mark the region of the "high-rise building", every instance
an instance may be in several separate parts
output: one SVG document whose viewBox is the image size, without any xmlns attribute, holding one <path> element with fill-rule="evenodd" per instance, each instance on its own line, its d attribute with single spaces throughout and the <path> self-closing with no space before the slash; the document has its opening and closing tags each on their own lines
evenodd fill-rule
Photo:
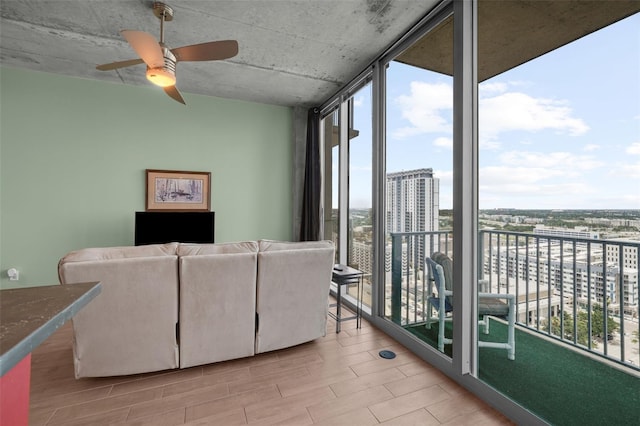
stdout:
<svg viewBox="0 0 640 426">
<path fill-rule="evenodd" d="M 433 177 L 433 171 L 430 167 L 416 170 L 405 171 L 387 174 L 386 190 L 387 232 L 429 232 L 438 231 L 439 207 L 439 179 Z"/>
<path fill-rule="evenodd" d="M 387 174 L 386 183 L 386 228 L 388 233 L 413 232 L 435 232 L 439 230 L 439 179 L 433 177 L 433 171 L 430 167 L 416 170 L 405 171 Z M 402 248 L 403 253 L 413 253 L 417 250 L 415 259 L 419 259 L 415 265 L 409 265 L 420 270 L 424 269 L 423 261 L 425 253 L 425 238 L 420 238 L 416 240 L 408 239 Z M 389 253 L 385 257 L 385 270 L 390 271 L 391 265 L 386 261 L 390 259 L 391 247 L 390 242 L 385 249 Z"/>
</svg>

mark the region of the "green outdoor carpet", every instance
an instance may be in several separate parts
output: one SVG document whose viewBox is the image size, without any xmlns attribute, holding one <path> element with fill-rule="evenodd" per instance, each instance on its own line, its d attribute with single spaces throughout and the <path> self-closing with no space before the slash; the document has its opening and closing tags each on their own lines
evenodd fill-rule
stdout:
<svg viewBox="0 0 640 426">
<path fill-rule="evenodd" d="M 479 378 L 486 383 L 546 421 L 554 425 L 640 425 L 640 378 L 561 345 L 516 328 L 516 360 L 508 361 L 505 349 L 479 348 Z M 406 328 L 413 334 L 435 347 L 437 339 L 437 324 L 433 324 L 430 330 L 421 325 Z M 506 341 L 506 324 L 491 320 L 489 336 L 481 334 L 481 340 L 494 341 Z M 451 345 L 445 345 L 445 351 L 451 356 Z M 451 335 L 451 325 L 447 324 L 447 336 Z"/>
</svg>

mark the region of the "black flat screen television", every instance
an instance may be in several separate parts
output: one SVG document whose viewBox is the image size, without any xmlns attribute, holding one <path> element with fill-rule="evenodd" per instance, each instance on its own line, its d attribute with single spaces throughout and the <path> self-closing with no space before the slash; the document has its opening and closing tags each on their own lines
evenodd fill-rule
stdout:
<svg viewBox="0 0 640 426">
<path fill-rule="evenodd" d="M 135 212 L 135 245 L 160 244 L 172 242 L 195 243 L 214 243 L 215 216 L 215 212 Z"/>
</svg>

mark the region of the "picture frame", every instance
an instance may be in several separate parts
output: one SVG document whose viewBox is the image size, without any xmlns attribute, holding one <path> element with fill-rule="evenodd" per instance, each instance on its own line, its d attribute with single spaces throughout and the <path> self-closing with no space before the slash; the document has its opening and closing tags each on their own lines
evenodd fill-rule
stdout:
<svg viewBox="0 0 640 426">
<path fill-rule="evenodd" d="M 210 211 L 211 203 L 210 194 L 211 172 L 163 170 L 146 169 L 146 196 L 145 211 Z"/>
</svg>

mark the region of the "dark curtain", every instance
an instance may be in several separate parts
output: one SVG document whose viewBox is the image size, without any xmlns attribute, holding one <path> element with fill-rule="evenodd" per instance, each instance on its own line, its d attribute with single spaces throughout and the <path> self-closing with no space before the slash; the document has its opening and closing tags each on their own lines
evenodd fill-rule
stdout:
<svg viewBox="0 0 640 426">
<path fill-rule="evenodd" d="M 308 111 L 307 132 L 305 162 L 305 169 L 301 226 L 300 241 L 315 241 L 319 239 L 320 227 L 321 174 L 320 153 L 320 114 L 318 108 L 313 108 Z"/>
</svg>

